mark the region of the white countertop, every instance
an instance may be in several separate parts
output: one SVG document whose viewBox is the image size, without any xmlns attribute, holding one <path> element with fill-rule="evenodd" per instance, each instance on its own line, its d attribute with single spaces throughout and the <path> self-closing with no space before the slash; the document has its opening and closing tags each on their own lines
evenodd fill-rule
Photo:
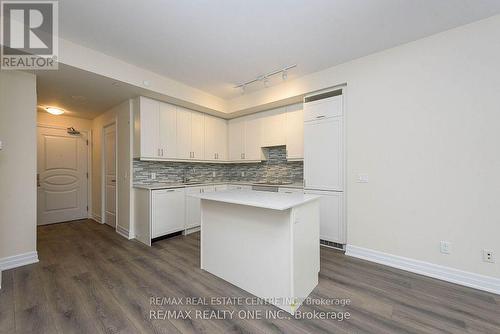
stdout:
<svg viewBox="0 0 500 334">
<path fill-rule="evenodd" d="M 190 183 L 164 183 L 138 184 L 134 184 L 133 187 L 139 189 L 154 190 L 169 189 L 176 188 L 199 187 L 203 186 L 220 185 L 228 184 L 231 185 L 242 185 L 249 186 L 256 185 L 266 187 L 292 188 L 295 189 L 303 189 L 303 184 L 299 183 L 282 184 L 278 185 L 264 184 L 252 182 L 235 181 L 233 182 L 212 182 Z"/>
<path fill-rule="evenodd" d="M 286 210 L 320 198 L 320 196 L 307 194 L 297 193 L 290 194 L 288 193 L 281 193 L 261 191 L 228 190 L 224 191 L 196 194 L 191 195 L 191 196 L 206 200 L 218 201 L 227 203 L 244 205 L 275 210 Z"/>
</svg>

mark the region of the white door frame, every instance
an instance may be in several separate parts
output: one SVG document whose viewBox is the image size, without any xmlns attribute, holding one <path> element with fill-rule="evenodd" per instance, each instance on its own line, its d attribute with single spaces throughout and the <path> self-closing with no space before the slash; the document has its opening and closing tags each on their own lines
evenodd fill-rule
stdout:
<svg viewBox="0 0 500 334">
<path fill-rule="evenodd" d="M 87 214 L 87 218 L 92 218 L 92 159 L 92 129 L 86 130 L 82 130 L 76 129 L 79 131 L 86 134 L 88 143 L 87 146 L 87 171 L 88 175 L 87 182 L 87 208 L 88 206 Z M 69 128 L 63 126 L 49 125 L 50 124 L 37 123 L 37 128 L 46 128 L 66 130 Z M 38 148 L 37 153 L 38 155 Z"/>
<path fill-rule="evenodd" d="M 115 161 L 116 181 L 117 179 L 115 190 L 115 232 L 117 229 L 119 216 L 118 209 L 118 181 L 119 177 L 118 172 L 118 158 L 117 160 L 118 152 L 117 148 L 118 146 L 118 134 L 117 121 L 116 117 L 111 121 L 104 124 L 101 129 L 101 194 L 101 224 L 106 224 L 106 217 L 105 213 L 106 207 L 106 186 L 105 167 L 106 163 L 105 140 L 105 128 L 112 126 L 114 126 L 115 132 Z"/>
</svg>

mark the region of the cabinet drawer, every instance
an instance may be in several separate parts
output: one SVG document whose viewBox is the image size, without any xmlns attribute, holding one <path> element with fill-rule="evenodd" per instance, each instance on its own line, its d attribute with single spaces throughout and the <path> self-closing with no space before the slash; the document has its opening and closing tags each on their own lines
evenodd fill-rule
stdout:
<svg viewBox="0 0 500 334">
<path fill-rule="evenodd" d="M 306 103 L 304 103 L 304 122 L 339 116 L 342 116 L 343 112 L 342 102 L 343 100 L 342 95 Z"/>
</svg>

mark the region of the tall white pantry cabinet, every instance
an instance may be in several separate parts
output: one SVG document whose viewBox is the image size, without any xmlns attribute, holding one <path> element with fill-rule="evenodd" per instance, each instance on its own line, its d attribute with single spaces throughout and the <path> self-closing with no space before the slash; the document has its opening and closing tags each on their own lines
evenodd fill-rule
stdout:
<svg viewBox="0 0 500 334">
<path fill-rule="evenodd" d="M 345 177 L 344 166 L 345 161 L 344 138 L 344 114 L 342 89 L 305 97 L 304 102 L 304 179 L 305 193 L 321 195 L 320 204 L 320 240 L 341 244 L 346 244 L 346 230 L 344 196 L 344 182 Z"/>
</svg>

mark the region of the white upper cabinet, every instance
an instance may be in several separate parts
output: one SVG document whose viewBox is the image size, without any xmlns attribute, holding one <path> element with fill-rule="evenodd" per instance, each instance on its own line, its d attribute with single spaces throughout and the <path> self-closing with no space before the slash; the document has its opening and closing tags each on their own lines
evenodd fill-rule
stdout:
<svg viewBox="0 0 500 334">
<path fill-rule="evenodd" d="M 160 103 L 159 110 L 159 141 L 160 157 L 163 158 L 173 159 L 177 157 L 177 133 L 176 118 L 177 116 L 176 107 L 172 105 L 164 103 Z"/>
<path fill-rule="evenodd" d="M 322 99 L 310 102 L 307 102 L 307 107 L 304 111 L 304 121 L 309 121 L 325 119 L 326 118 L 342 116 L 343 106 L 343 100 L 342 95 L 339 95 L 331 97 Z"/>
<path fill-rule="evenodd" d="M 191 159 L 202 160 L 204 159 L 204 117 L 202 113 L 191 111 L 191 150 L 192 154 Z"/>
<path fill-rule="evenodd" d="M 215 161 L 222 161 L 227 160 L 227 122 L 223 119 L 208 115 L 204 115 L 205 132 L 204 141 L 205 146 L 204 153 L 204 160 Z"/>
<path fill-rule="evenodd" d="M 287 159 L 303 159 L 303 117 L 302 104 L 283 107 L 227 121 L 223 119 L 147 98 L 140 97 L 134 100 L 134 157 L 149 160 L 189 160 L 223 162 L 229 161 L 246 162 L 256 162 L 264 159 L 262 147 L 287 145 Z"/>
<path fill-rule="evenodd" d="M 177 146 L 177 158 L 186 160 L 191 159 L 192 155 L 191 144 L 191 133 L 192 129 L 191 116 L 191 111 L 185 108 L 177 107 L 176 120 L 177 136 L 176 134 Z"/>
<path fill-rule="evenodd" d="M 303 107 L 302 103 L 298 104 L 292 105 L 286 107 L 287 110 L 286 115 L 286 141 L 287 159 L 304 159 L 304 118 Z"/>
<path fill-rule="evenodd" d="M 243 158 L 246 161 L 262 161 L 261 126 L 262 122 L 260 117 L 256 114 L 245 117 L 244 145 L 244 149 Z"/>
<path fill-rule="evenodd" d="M 157 101 L 141 97 L 135 101 L 137 110 L 134 115 L 134 157 L 149 158 L 159 158 L 161 153 L 159 145 L 159 115 L 160 103 Z"/>
<path fill-rule="evenodd" d="M 237 119 L 233 119 L 228 122 L 228 152 L 230 161 L 237 161 L 244 160 L 244 153 L 245 147 L 244 149 L 245 131 L 245 122 L 243 118 L 239 118 Z"/>
<path fill-rule="evenodd" d="M 281 108 L 275 109 L 261 113 L 259 116 L 261 117 L 261 130 L 262 136 L 261 143 L 262 147 L 268 147 L 275 146 L 286 145 L 286 106 Z"/>
<path fill-rule="evenodd" d="M 203 160 L 204 144 L 204 121 L 203 114 L 183 108 L 177 106 L 177 158 L 185 160 L 191 159 L 194 160 Z"/>
</svg>

